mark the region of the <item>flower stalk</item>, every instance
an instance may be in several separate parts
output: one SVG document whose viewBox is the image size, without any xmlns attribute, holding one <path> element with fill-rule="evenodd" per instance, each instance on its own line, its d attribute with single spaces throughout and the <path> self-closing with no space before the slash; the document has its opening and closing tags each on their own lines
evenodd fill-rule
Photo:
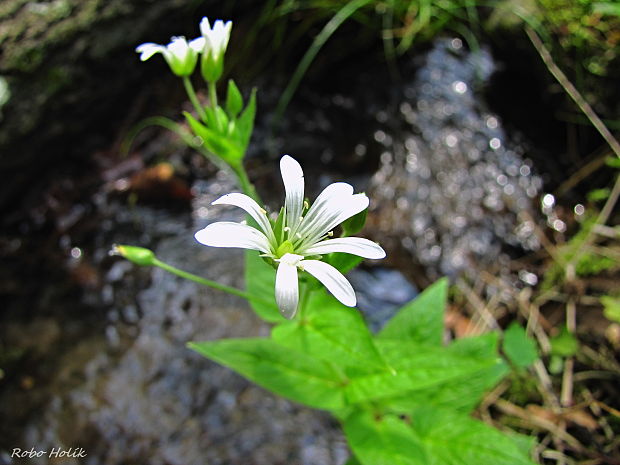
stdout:
<svg viewBox="0 0 620 465">
<path fill-rule="evenodd" d="M 271 305 L 271 302 L 242 290 L 210 280 L 180 269 L 158 259 L 152 250 L 141 247 L 122 245 L 115 245 L 110 253 L 113 255 L 118 255 L 140 266 L 152 266 L 160 268 L 170 273 L 193 282 L 219 290 L 254 302 Z"/>
<path fill-rule="evenodd" d="M 199 101 L 190 78 L 189 76 L 183 76 L 182 80 L 187 94 L 199 117 L 203 122 L 206 122 L 206 114 L 202 106 Z"/>
</svg>

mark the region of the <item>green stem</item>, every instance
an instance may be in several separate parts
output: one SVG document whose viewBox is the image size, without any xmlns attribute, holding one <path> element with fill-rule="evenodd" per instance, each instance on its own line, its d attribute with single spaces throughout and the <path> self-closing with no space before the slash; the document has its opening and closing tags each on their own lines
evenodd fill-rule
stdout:
<svg viewBox="0 0 620 465">
<path fill-rule="evenodd" d="M 216 108 L 218 104 L 217 94 L 216 87 L 216 82 L 213 82 L 209 81 L 208 84 L 209 97 L 210 101 L 210 105 L 212 108 Z"/>
<path fill-rule="evenodd" d="M 259 303 L 267 304 L 271 305 L 271 302 L 236 288 L 224 285 L 214 281 L 200 277 L 191 273 L 181 270 L 156 258 L 155 257 L 152 264 L 164 270 L 182 278 L 222 291 L 223 291 L 236 296 Z"/>
<path fill-rule="evenodd" d="M 183 81 L 186 92 L 198 115 L 203 122 L 206 122 L 206 116 L 205 112 L 198 99 L 193 86 L 189 77 L 190 76 L 183 76 Z"/>
<path fill-rule="evenodd" d="M 261 200 L 256 191 L 248 176 L 246 171 L 241 162 L 233 164 L 230 164 L 231 167 L 238 179 L 241 188 L 244 193 L 252 198 L 261 205 Z"/>
</svg>

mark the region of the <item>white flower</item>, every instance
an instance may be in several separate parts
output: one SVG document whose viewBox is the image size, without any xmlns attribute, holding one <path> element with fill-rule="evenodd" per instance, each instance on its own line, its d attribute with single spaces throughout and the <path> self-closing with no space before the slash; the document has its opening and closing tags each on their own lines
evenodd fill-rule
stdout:
<svg viewBox="0 0 620 465">
<path fill-rule="evenodd" d="M 232 205 L 242 208 L 256 221 L 258 228 L 241 223 L 229 222 L 215 222 L 195 234 L 197 241 L 207 246 L 241 248 L 257 250 L 277 263 L 275 295 L 279 309 L 286 318 L 294 318 L 299 300 L 298 271 L 305 271 L 316 278 L 343 304 L 352 307 L 356 305 L 356 298 L 352 287 L 348 281 L 336 268 L 320 260 L 320 255 L 335 252 L 343 252 L 371 259 L 385 258 L 385 251 L 374 242 L 363 238 L 349 237 L 330 239 L 332 229 L 347 219 L 368 208 L 369 200 L 365 194 L 353 194 L 353 187 L 346 183 L 335 183 L 326 187 L 309 209 L 304 204 L 304 181 L 302 167 L 291 157 L 285 154 L 279 163 L 285 188 L 284 222 L 280 228 L 270 221 L 266 212 L 249 196 L 239 193 L 227 194 L 214 201 L 214 205 Z"/>
<path fill-rule="evenodd" d="M 225 24 L 222 20 L 216 20 L 212 29 L 207 17 L 203 17 L 200 24 L 201 34 L 205 40 L 203 47 L 205 55 L 211 53 L 215 61 L 219 60 L 226 50 L 229 40 L 232 26 L 232 22 L 228 20 Z"/>
<path fill-rule="evenodd" d="M 141 61 L 145 61 L 157 53 L 161 53 L 173 72 L 179 76 L 188 76 L 192 74 L 195 68 L 198 58 L 198 54 L 204 49 L 205 43 L 205 37 L 200 37 L 189 42 L 182 36 L 180 37 L 172 37 L 171 41 L 167 46 L 151 43 L 145 43 L 140 45 L 136 48 L 136 52 L 141 53 L 140 57 Z"/>
<path fill-rule="evenodd" d="M 205 80 L 210 83 L 215 83 L 222 76 L 224 65 L 224 55 L 229 41 L 232 25 L 231 20 L 225 23 L 221 20 L 216 20 L 212 29 L 207 17 L 203 17 L 200 24 L 200 28 L 204 41 L 201 63 L 201 71 Z"/>
</svg>

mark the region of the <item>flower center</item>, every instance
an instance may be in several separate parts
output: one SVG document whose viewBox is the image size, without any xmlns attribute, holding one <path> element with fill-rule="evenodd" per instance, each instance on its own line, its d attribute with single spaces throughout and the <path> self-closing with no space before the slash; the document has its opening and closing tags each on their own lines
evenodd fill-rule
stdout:
<svg viewBox="0 0 620 465">
<path fill-rule="evenodd" d="M 286 264 L 293 266 L 298 266 L 298 264 L 305 258 L 301 255 L 294 254 L 290 253 L 288 253 L 281 257 L 279 261 Z"/>
<path fill-rule="evenodd" d="M 281 243 L 278 247 L 276 251 L 276 258 L 280 258 L 287 254 L 292 254 L 295 250 L 293 245 L 291 241 L 289 240 L 285 240 L 285 241 Z"/>
</svg>

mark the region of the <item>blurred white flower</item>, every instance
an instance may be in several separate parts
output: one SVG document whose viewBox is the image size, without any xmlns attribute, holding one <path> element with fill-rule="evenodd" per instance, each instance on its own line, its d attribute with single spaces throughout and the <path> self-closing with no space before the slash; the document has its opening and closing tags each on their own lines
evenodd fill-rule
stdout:
<svg viewBox="0 0 620 465">
<path fill-rule="evenodd" d="M 284 212 L 281 223 L 270 221 L 266 212 L 249 196 L 239 193 L 227 194 L 214 201 L 214 205 L 233 205 L 243 209 L 256 221 L 257 228 L 242 223 L 228 222 L 215 222 L 195 234 L 197 241 L 207 246 L 241 248 L 257 250 L 277 263 L 275 295 L 279 309 L 286 318 L 294 318 L 299 300 L 298 271 L 305 271 L 317 278 L 343 305 L 356 306 L 356 298 L 352 287 L 348 281 L 336 268 L 320 260 L 322 254 L 341 252 L 352 254 L 371 259 L 385 258 L 385 251 L 377 244 L 364 238 L 350 237 L 330 239 L 332 229 L 344 221 L 366 209 L 370 201 L 365 194 L 353 194 L 353 187 L 346 183 L 335 183 L 326 187 L 310 208 L 304 208 L 304 181 L 302 167 L 291 157 L 286 155 L 279 161 L 286 194 Z"/>
<path fill-rule="evenodd" d="M 225 24 L 222 20 L 216 20 L 212 28 L 207 17 L 203 17 L 200 24 L 201 34 L 205 40 L 204 49 L 205 53 L 211 53 L 216 60 L 225 53 L 229 40 L 232 26 L 232 22 L 228 20 Z"/>
<path fill-rule="evenodd" d="M 228 45 L 232 26 L 232 22 L 228 20 L 225 24 L 222 20 L 216 20 L 212 28 L 207 17 L 203 17 L 200 24 L 200 28 L 204 41 L 202 53 L 201 70 L 204 78 L 209 82 L 216 82 L 220 77 L 223 71 L 224 55 Z"/>
<path fill-rule="evenodd" d="M 157 53 L 161 53 L 170 67 L 174 74 L 182 77 L 191 75 L 195 68 L 198 58 L 198 54 L 204 49 L 205 37 L 200 37 L 189 42 L 182 36 L 180 37 L 172 37 L 171 41 L 167 46 L 151 43 L 145 43 L 140 45 L 136 48 L 136 52 L 140 53 L 140 57 L 141 61 L 145 61 Z"/>
</svg>

